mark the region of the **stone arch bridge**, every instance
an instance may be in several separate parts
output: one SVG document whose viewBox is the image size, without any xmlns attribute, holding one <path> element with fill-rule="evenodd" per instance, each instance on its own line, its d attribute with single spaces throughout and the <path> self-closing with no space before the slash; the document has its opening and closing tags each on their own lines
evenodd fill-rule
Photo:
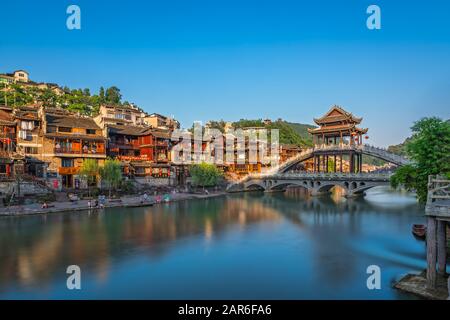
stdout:
<svg viewBox="0 0 450 320">
<path fill-rule="evenodd" d="M 378 158 L 397 166 L 401 166 L 406 164 L 410 161 L 402 157 L 391 153 L 385 150 L 366 145 L 359 146 L 324 146 L 306 150 L 273 169 L 265 173 L 248 175 L 238 182 L 229 186 L 227 191 L 232 192 L 258 190 L 263 190 L 267 192 L 283 191 L 290 186 L 301 187 L 306 189 L 313 196 L 325 194 L 329 193 L 331 188 L 335 186 L 343 187 L 346 196 L 351 197 L 364 194 L 364 191 L 376 186 L 389 185 L 391 173 L 347 173 L 333 172 L 329 173 L 317 172 L 297 172 L 292 170 L 296 165 L 313 157 L 314 153 L 318 151 L 335 149 L 344 150 L 351 148 L 363 154 Z"/>
</svg>

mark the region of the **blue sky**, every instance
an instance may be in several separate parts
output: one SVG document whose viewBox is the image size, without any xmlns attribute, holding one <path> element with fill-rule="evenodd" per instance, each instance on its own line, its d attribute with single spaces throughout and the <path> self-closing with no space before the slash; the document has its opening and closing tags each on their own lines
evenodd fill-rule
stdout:
<svg viewBox="0 0 450 320">
<path fill-rule="evenodd" d="M 363 127 L 369 127 L 369 143 L 383 146 L 400 142 L 409 135 L 412 122 L 426 116 L 450 117 L 450 48 L 450 1 L 384 1 L 380 0 L 256 1 L 235 0 L 85 1 L 77 0 L 1 1 L 2 29 L 0 36 L 0 73 L 22 68 L 28 70 L 33 80 L 59 83 L 73 88 L 88 87 L 95 93 L 100 86 L 116 85 L 121 89 L 125 100 L 135 102 L 147 111 L 173 115 L 181 121 L 183 126 L 190 126 L 194 120 L 256 118 L 282 118 L 292 122 L 312 123 L 312 118 L 323 114 L 335 103 L 364 118 Z M 72 3 L 81 7 L 82 30 L 69 31 L 66 27 L 66 9 Z M 372 3 L 381 7 L 382 29 L 371 31 L 366 28 L 366 9 Z"/>
</svg>

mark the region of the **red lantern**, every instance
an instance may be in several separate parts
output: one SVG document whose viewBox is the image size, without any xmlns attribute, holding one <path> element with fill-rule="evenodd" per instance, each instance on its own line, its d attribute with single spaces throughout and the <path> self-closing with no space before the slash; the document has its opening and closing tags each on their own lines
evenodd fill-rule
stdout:
<svg viewBox="0 0 450 320">
<path fill-rule="evenodd" d="M 365 139 L 369 139 L 369 135 L 368 137 L 366 134 Z"/>
</svg>

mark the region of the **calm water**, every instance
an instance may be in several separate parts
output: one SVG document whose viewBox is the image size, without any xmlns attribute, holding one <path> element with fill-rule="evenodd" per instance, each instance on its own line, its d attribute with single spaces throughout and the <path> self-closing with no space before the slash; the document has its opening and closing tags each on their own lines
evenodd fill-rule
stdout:
<svg viewBox="0 0 450 320">
<path fill-rule="evenodd" d="M 425 246 L 411 236 L 411 224 L 424 222 L 423 212 L 411 195 L 390 192 L 387 188 L 376 188 L 369 191 L 364 199 L 347 200 L 340 197 L 308 198 L 299 190 L 267 195 L 261 193 L 243 194 L 204 200 L 187 201 L 144 208 L 126 209 L 108 209 L 100 213 L 72 213 L 41 216 L 0 218 L 0 298 L 51 298 L 74 299 L 82 298 L 143 299 L 242 299 L 405 299 L 412 298 L 391 288 L 391 282 L 407 272 L 422 270 L 425 266 Z M 69 291 L 66 287 L 66 267 L 73 264 L 80 265 L 82 272 L 82 291 Z M 382 290 L 369 291 L 366 286 L 366 267 L 373 264 L 380 266 L 382 271 Z"/>
</svg>

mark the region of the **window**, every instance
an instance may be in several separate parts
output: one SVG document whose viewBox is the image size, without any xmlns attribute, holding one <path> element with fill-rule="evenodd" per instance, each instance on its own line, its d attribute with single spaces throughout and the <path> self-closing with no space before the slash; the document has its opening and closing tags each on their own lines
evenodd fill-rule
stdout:
<svg viewBox="0 0 450 320">
<path fill-rule="evenodd" d="M 36 147 L 25 147 L 25 153 L 28 154 L 37 154 L 38 152 L 38 148 Z"/>
<path fill-rule="evenodd" d="M 73 159 L 63 158 L 62 159 L 61 166 L 64 167 L 73 167 Z"/>
<path fill-rule="evenodd" d="M 58 130 L 60 132 L 72 132 L 72 128 L 68 127 L 59 127 Z"/>
<path fill-rule="evenodd" d="M 56 133 L 57 130 L 55 129 L 58 129 L 54 126 L 47 126 L 47 133 Z"/>
<path fill-rule="evenodd" d="M 86 133 L 89 134 L 96 134 L 96 130 L 94 129 L 86 129 Z"/>
</svg>

